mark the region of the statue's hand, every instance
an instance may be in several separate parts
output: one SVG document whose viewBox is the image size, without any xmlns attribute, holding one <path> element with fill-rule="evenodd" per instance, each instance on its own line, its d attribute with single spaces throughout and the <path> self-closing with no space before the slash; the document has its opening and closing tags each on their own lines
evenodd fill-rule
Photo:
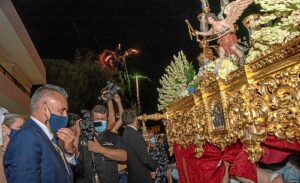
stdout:
<svg viewBox="0 0 300 183">
<path fill-rule="evenodd" d="M 237 29 L 236 28 L 234 25 L 231 25 L 229 28 L 230 32 L 236 32 Z"/>
<path fill-rule="evenodd" d="M 225 19 L 223 15 L 223 12 L 222 11 L 217 15 L 220 20 L 224 20 Z"/>
</svg>

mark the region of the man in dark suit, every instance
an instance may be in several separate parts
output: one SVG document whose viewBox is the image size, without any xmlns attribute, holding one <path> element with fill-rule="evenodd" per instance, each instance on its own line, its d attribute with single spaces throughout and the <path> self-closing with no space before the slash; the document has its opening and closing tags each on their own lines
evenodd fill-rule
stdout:
<svg viewBox="0 0 300 183">
<path fill-rule="evenodd" d="M 154 161 L 148 154 L 146 144 L 142 134 L 137 131 L 138 126 L 138 122 L 137 117 L 134 111 L 128 110 L 124 110 L 122 115 L 122 119 L 126 126 L 123 135 L 123 140 L 125 144 L 127 152 L 127 156 L 128 178 L 128 183 L 152 183 L 152 179 L 155 175 L 156 170 L 157 166 Z"/>
<path fill-rule="evenodd" d="M 67 98 L 67 94 L 64 89 L 53 85 L 45 85 L 36 90 L 30 101 L 31 114 L 30 118 L 19 132 L 12 139 L 6 150 L 4 157 L 4 162 L 5 172 L 8 183 L 72 183 L 72 173 L 68 163 L 74 160 L 74 149 L 73 145 L 74 135 L 72 131 L 66 127 L 68 121 L 67 114 L 68 107 Z M 58 140 L 60 141 L 60 145 L 57 144 Z"/>
</svg>

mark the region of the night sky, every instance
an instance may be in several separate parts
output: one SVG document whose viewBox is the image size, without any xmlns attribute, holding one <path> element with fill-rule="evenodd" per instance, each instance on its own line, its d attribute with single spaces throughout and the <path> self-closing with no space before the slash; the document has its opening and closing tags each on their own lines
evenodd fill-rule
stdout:
<svg viewBox="0 0 300 183">
<path fill-rule="evenodd" d="M 141 87 L 141 96 L 143 111 L 148 113 L 156 111 L 157 99 L 157 91 L 158 81 L 167 65 L 171 62 L 172 56 L 182 49 L 187 56 L 188 60 L 195 62 L 200 50 L 196 42 L 190 39 L 184 19 L 188 19 L 197 30 L 200 25 L 196 17 L 201 11 L 201 4 L 199 0 L 55 0 L 14 0 L 12 1 L 30 36 L 41 58 L 61 58 L 71 60 L 74 56 L 75 50 L 85 48 L 98 53 L 105 49 L 115 50 L 118 43 L 122 44 L 124 50 L 130 48 L 137 48 L 141 51 L 141 55 L 137 58 L 133 59 L 129 69 L 131 73 L 137 72 L 150 78 L 153 82 L 143 81 Z M 219 10 L 219 2 L 215 0 L 210 2 L 211 7 L 216 14 Z"/>
</svg>

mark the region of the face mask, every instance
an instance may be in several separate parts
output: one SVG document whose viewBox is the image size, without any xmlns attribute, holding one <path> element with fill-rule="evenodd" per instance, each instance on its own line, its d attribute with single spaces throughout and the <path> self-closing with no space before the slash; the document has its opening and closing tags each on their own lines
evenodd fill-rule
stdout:
<svg viewBox="0 0 300 183">
<path fill-rule="evenodd" d="M 177 169 L 174 169 L 171 174 L 172 178 L 177 181 L 179 180 L 178 171 Z"/>
<path fill-rule="evenodd" d="M 231 179 L 230 177 L 230 183 L 238 183 L 235 179 Z"/>
<path fill-rule="evenodd" d="M 281 170 L 281 174 L 283 175 L 285 181 L 288 182 L 298 182 L 300 179 L 300 172 L 295 166 L 288 162 Z"/>
<path fill-rule="evenodd" d="M 50 127 L 52 131 L 52 132 L 56 134 L 57 133 L 59 129 L 66 127 L 68 122 L 68 117 L 59 116 L 51 113 L 51 111 L 49 109 L 48 107 L 48 109 L 50 113 L 50 117 L 49 121 Z"/>
<path fill-rule="evenodd" d="M 156 138 L 154 136 L 150 138 L 150 140 L 151 144 L 155 144 L 156 142 Z"/>
<path fill-rule="evenodd" d="M 10 130 L 10 134 L 8 135 L 10 139 L 18 132 L 18 130 L 12 129 Z"/>
<path fill-rule="evenodd" d="M 101 133 L 105 131 L 107 128 L 107 122 L 103 120 L 99 120 L 101 121 L 95 121 L 94 124 L 94 128 L 96 131 L 97 132 Z"/>
</svg>

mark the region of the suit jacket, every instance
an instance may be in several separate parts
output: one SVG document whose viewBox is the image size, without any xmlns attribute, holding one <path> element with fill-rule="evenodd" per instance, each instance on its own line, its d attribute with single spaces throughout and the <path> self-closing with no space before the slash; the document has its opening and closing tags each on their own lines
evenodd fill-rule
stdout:
<svg viewBox="0 0 300 183">
<path fill-rule="evenodd" d="M 132 128 L 127 126 L 124 131 L 123 136 L 123 140 L 125 144 L 127 152 L 127 158 L 128 178 L 128 182 L 131 183 L 152 183 L 151 172 L 156 170 L 157 166 L 154 161 L 150 156 L 147 151 L 146 143 L 145 142 L 143 137 L 141 133 Z"/>
<path fill-rule="evenodd" d="M 67 165 L 69 169 L 70 175 L 65 167 L 64 163 L 61 157 L 46 134 L 43 131 L 33 120 L 29 119 L 23 126 L 21 130 L 12 138 L 5 152 L 4 159 L 4 165 L 6 177 L 8 183 L 72 183 L 72 173 L 70 168 L 68 164 Z"/>
</svg>

